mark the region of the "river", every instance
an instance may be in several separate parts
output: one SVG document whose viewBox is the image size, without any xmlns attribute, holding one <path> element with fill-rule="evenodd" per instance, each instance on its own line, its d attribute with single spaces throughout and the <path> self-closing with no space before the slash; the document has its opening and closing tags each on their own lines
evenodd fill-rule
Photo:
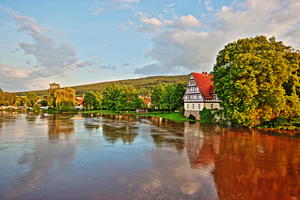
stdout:
<svg viewBox="0 0 300 200">
<path fill-rule="evenodd" d="M 214 126 L 202 126 L 198 123 L 177 123 L 158 118 L 112 115 L 41 115 L 9 113 L 1 112 L 0 120 L 0 199 L 34 200 L 89 199 L 126 199 L 130 200 L 139 199 L 163 199 L 189 199 L 206 200 L 229 199 L 262 199 L 283 200 L 287 199 L 296 200 L 300 199 L 300 138 L 268 135 L 246 129 L 221 128 Z"/>
</svg>

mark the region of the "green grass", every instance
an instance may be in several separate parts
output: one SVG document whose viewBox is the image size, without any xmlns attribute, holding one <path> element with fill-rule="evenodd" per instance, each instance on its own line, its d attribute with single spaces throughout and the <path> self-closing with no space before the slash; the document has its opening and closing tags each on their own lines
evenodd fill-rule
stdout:
<svg viewBox="0 0 300 200">
<path fill-rule="evenodd" d="M 158 112 L 152 112 L 150 113 L 139 113 L 136 115 L 141 116 L 145 116 L 158 117 L 174 121 L 175 122 L 180 122 L 189 121 L 193 121 L 189 119 L 184 117 L 181 113 L 175 112 L 166 113 Z"/>
<path fill-rule="evenodd" d="M 93 113 L 102 114 L 130 114 L 140 116 L 145 116 L 158 117 L 174 121 L 175 122 L 193 121 L 187 118 L 186 118 L 181 114 L 177 112 L 168 112 L 158 111 L 147 113 L 137 113 L 134 111 L 120 111 L 102 110 L 93 110 L 91 111 L 80 111 L 80 113 L 89 114 L 95 114 Z"/>
</svg>

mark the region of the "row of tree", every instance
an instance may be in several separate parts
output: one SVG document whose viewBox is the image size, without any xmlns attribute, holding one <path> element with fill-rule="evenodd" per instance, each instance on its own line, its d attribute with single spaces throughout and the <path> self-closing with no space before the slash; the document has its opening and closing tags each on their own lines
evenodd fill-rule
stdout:
<svg viewBox="0 0 300 200">
<path fill-rule="evenodd" d="M 118 111 L 125 111 L 134 110 L 138 108 L 147 108 L 155 110 L 163 110 L 172 111 L 180 109 L 183 105 L 182 100 L 185 91 L 186 85 L 182 83 L 177 84 L 157 85 L 149 89 L 144 88 L 139 90 L 130 85 L 122 86 L 114 84 L 109 85 L 102 93 L 98 92 L 88 91 L 84 96 L 83 105 L 85 110 L 102 110 L 102 109 Z M 73 110 L 77 102 L 76 99 L 76 90 L 69 88 L 62 88 L 58 89 L 49 89 L 48 95 L 44 96 L 38 96 L 33 92 L 28 93 L 26 96 L 16 96 L 16 94 L 4 92 L 0 89 L 0 105 L 5 105 L 24 106 L 38 108 L 41 106 L 49 106 L 56 110 L 63 111 L 68 111 Z"/>
<path fill-rule="evenodd" d="M 109 85 L 101 94 L 99 93 L 90 91 L 85 94 L 83 103 L 84 107 L 88 110 L 101 109 L 119 111 L 124 110 L 134 110 L 138 108 L 150 108 L 156 110 L 164 110 L 173 111 L 182 107 L 182 98 L 184 94 L 185 90 L 185 84 L 179 83 L 178 84 L 162 85 L 158 85 L 150 89 L 146 89 L 138 90 L 133 87 L 129 85 L 121 87 L 121 86 L 114 84 Z M 151 102 L 150 105 L 144 100 L 147 99 Z"/>
<path fill-rule="evenodd" d="M 15 105 L 16 101 L 16 97 L 15 94 L 7 92 L 4 92 L 0 87 L 0 105 L 6 106 Z"/>
</svg>

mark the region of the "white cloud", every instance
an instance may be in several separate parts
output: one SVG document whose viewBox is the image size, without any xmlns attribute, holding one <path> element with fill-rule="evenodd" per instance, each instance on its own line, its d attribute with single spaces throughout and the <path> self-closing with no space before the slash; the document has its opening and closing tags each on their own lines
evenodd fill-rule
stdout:
<svg viewBox="0 0 300 200">
<path fill-rule="evenodd" d="M 190 15 L 182 16 L 176 21 L 172 23 L 177 24 L 178 27 L 200 27 L 201 25 L 200 21 L 195 17 L 194 16 L 189 14 Z"/>
<path fill-rule="evenodd" d="M 132 5 L 138 4 L 139 0 L 96 0 L 95 2 L 95 6 L 93 10 L 93 14 L 97 15 L 105 13 L 106 11 L 113 10 L 119 8 L 132 8 Z"/>
<path fill-rule="evenodd" d="M 154 18 L 150 18 L 146 16 L 141 16 L 140 19 L 140 21 L 144 24 L 156 26 L 161 26 L 163 25 L 162 21 L 158 20 L 160 19 Z"/>
<path fill-rule="evenodd" d="M 296 48 L 300 48 L 300 1 L 296 0 L 268 0 L 264 1 L 256 0 L 246 0 L 244 3 L 237 4 L 232 7 L 224 6 L 219 10 L 215 14 L 217 22 L 217 26 L 210 26 L 210 31 L 196 30 L 195 25 L 201 26 L 191 17 L 185 16 L 185 18 L 180 17 L 171 21 L 167 26 L 165 21 L 164 25 L 159 27 L 159 31 L 153 32 L 153 44 L 151 49 L 146 51 L 146 55 L 154 60 L 155 65 L 165 70 L 159 70 L 163 73 L 165 71 L 177 73 L 178 66 L 181 66 L 188 71 L 211 71 L 214 64 L 218 51 L 222 49 L 227 43 L 244 37 L 253 37 L 257 35 L 265 35 L 269 37 L 273 36 Z M 143 68 L 136 69 L 134 73 L 147 75 L 150 71 L 149 64 Z M 173 25 L 181 19 L 185 19 L 185 23 L 184 30 L 181 26 L 175 28 L 169 24 Z"/>
<path fill-rule="evenodd" d="M 19 79 L 17 78 L 27 78 L 28 76 L 28 72 L 25 70 L 16 68 L 11 66 L 0 64 L 0 77 L 6 77 L 14 79 L 13 78 Z"/>
<path fill-rule="evenodd" d="M 157 17 L 151 17 L 146 13 L 140 12 L 136 15 L 140 17 L 139 20 L 140 24 L 130 22 L 129 25 L 132 25 L 137 31 L 142 32 L 148 32 L 157 33 L 167 29 L 184 29 L 197 28 L 201 26 L 201 22 L 195 17 L 191 14 L 179 17 L 173 17 L 175 18 L 169 20 L 165 19 L 161 16 Z"/>
<path fill-rule="evenodd" d="M 54 77 L 66 75 L 70 72 L 77 68 L 91 65 L 95 63 L 88 61 L 80 61 L 77 57 L 75 47 L 69 42 L 63 38 L 59 38 L 52 35 L 49 30 L 39 24 L 36 19 L 27 16 L 23 16 L 13 11 L 8 11 L 17 24 L 17 30 L 18 32 L 27 34 L 32 40 L 32 42 L 20 42 L 19 45 L 20 49 L 24 51 L 25 55 L 33 56 L 36 61 L 37 65 L 28 70 L 20 69 L 11 66 L 1 65 L 1 71 L 0 76 L 3 82 L 11 83 L 14 85 L 21 84 L 17 87 L 25 89 L 31 89 L 30 86 L 36 85 L 33 83 L 40 83 L 42 79 L 48 79 L 50 77 Z M 14 82 L 17 78 L 19 81 Z"/>
<path fill-rule="evenodd" d="M 212 0 L 204 0 L 204 2 L 203 2 L 207 11 L 211 11 L 210 12 L 214 10 L 212 6 Z"/>
</svg>

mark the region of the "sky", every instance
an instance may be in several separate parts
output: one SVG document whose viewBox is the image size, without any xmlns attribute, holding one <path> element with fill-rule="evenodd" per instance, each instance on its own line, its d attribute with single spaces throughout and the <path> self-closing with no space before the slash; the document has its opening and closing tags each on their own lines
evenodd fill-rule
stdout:
<svg viewBox="0 0 300 200">
<path fill-rule="evenodd" d="M 0 87 L 5 91 L 20 91 L 42 89 L 48 88 L 50 82 L 56 82 L 64 86 L 69 86 L 106 81 L 126 79 L 158 75 L 167 75 L 188 74 L 192 72 L 208 72 L 212 71 L 217 54 L 226 44 L 241 38 L 259 35 L 273 36 L 296 49 L 300 49 L 300 0 L 168 0 L 24 0 L 0 0 Z"/>
</svg>

